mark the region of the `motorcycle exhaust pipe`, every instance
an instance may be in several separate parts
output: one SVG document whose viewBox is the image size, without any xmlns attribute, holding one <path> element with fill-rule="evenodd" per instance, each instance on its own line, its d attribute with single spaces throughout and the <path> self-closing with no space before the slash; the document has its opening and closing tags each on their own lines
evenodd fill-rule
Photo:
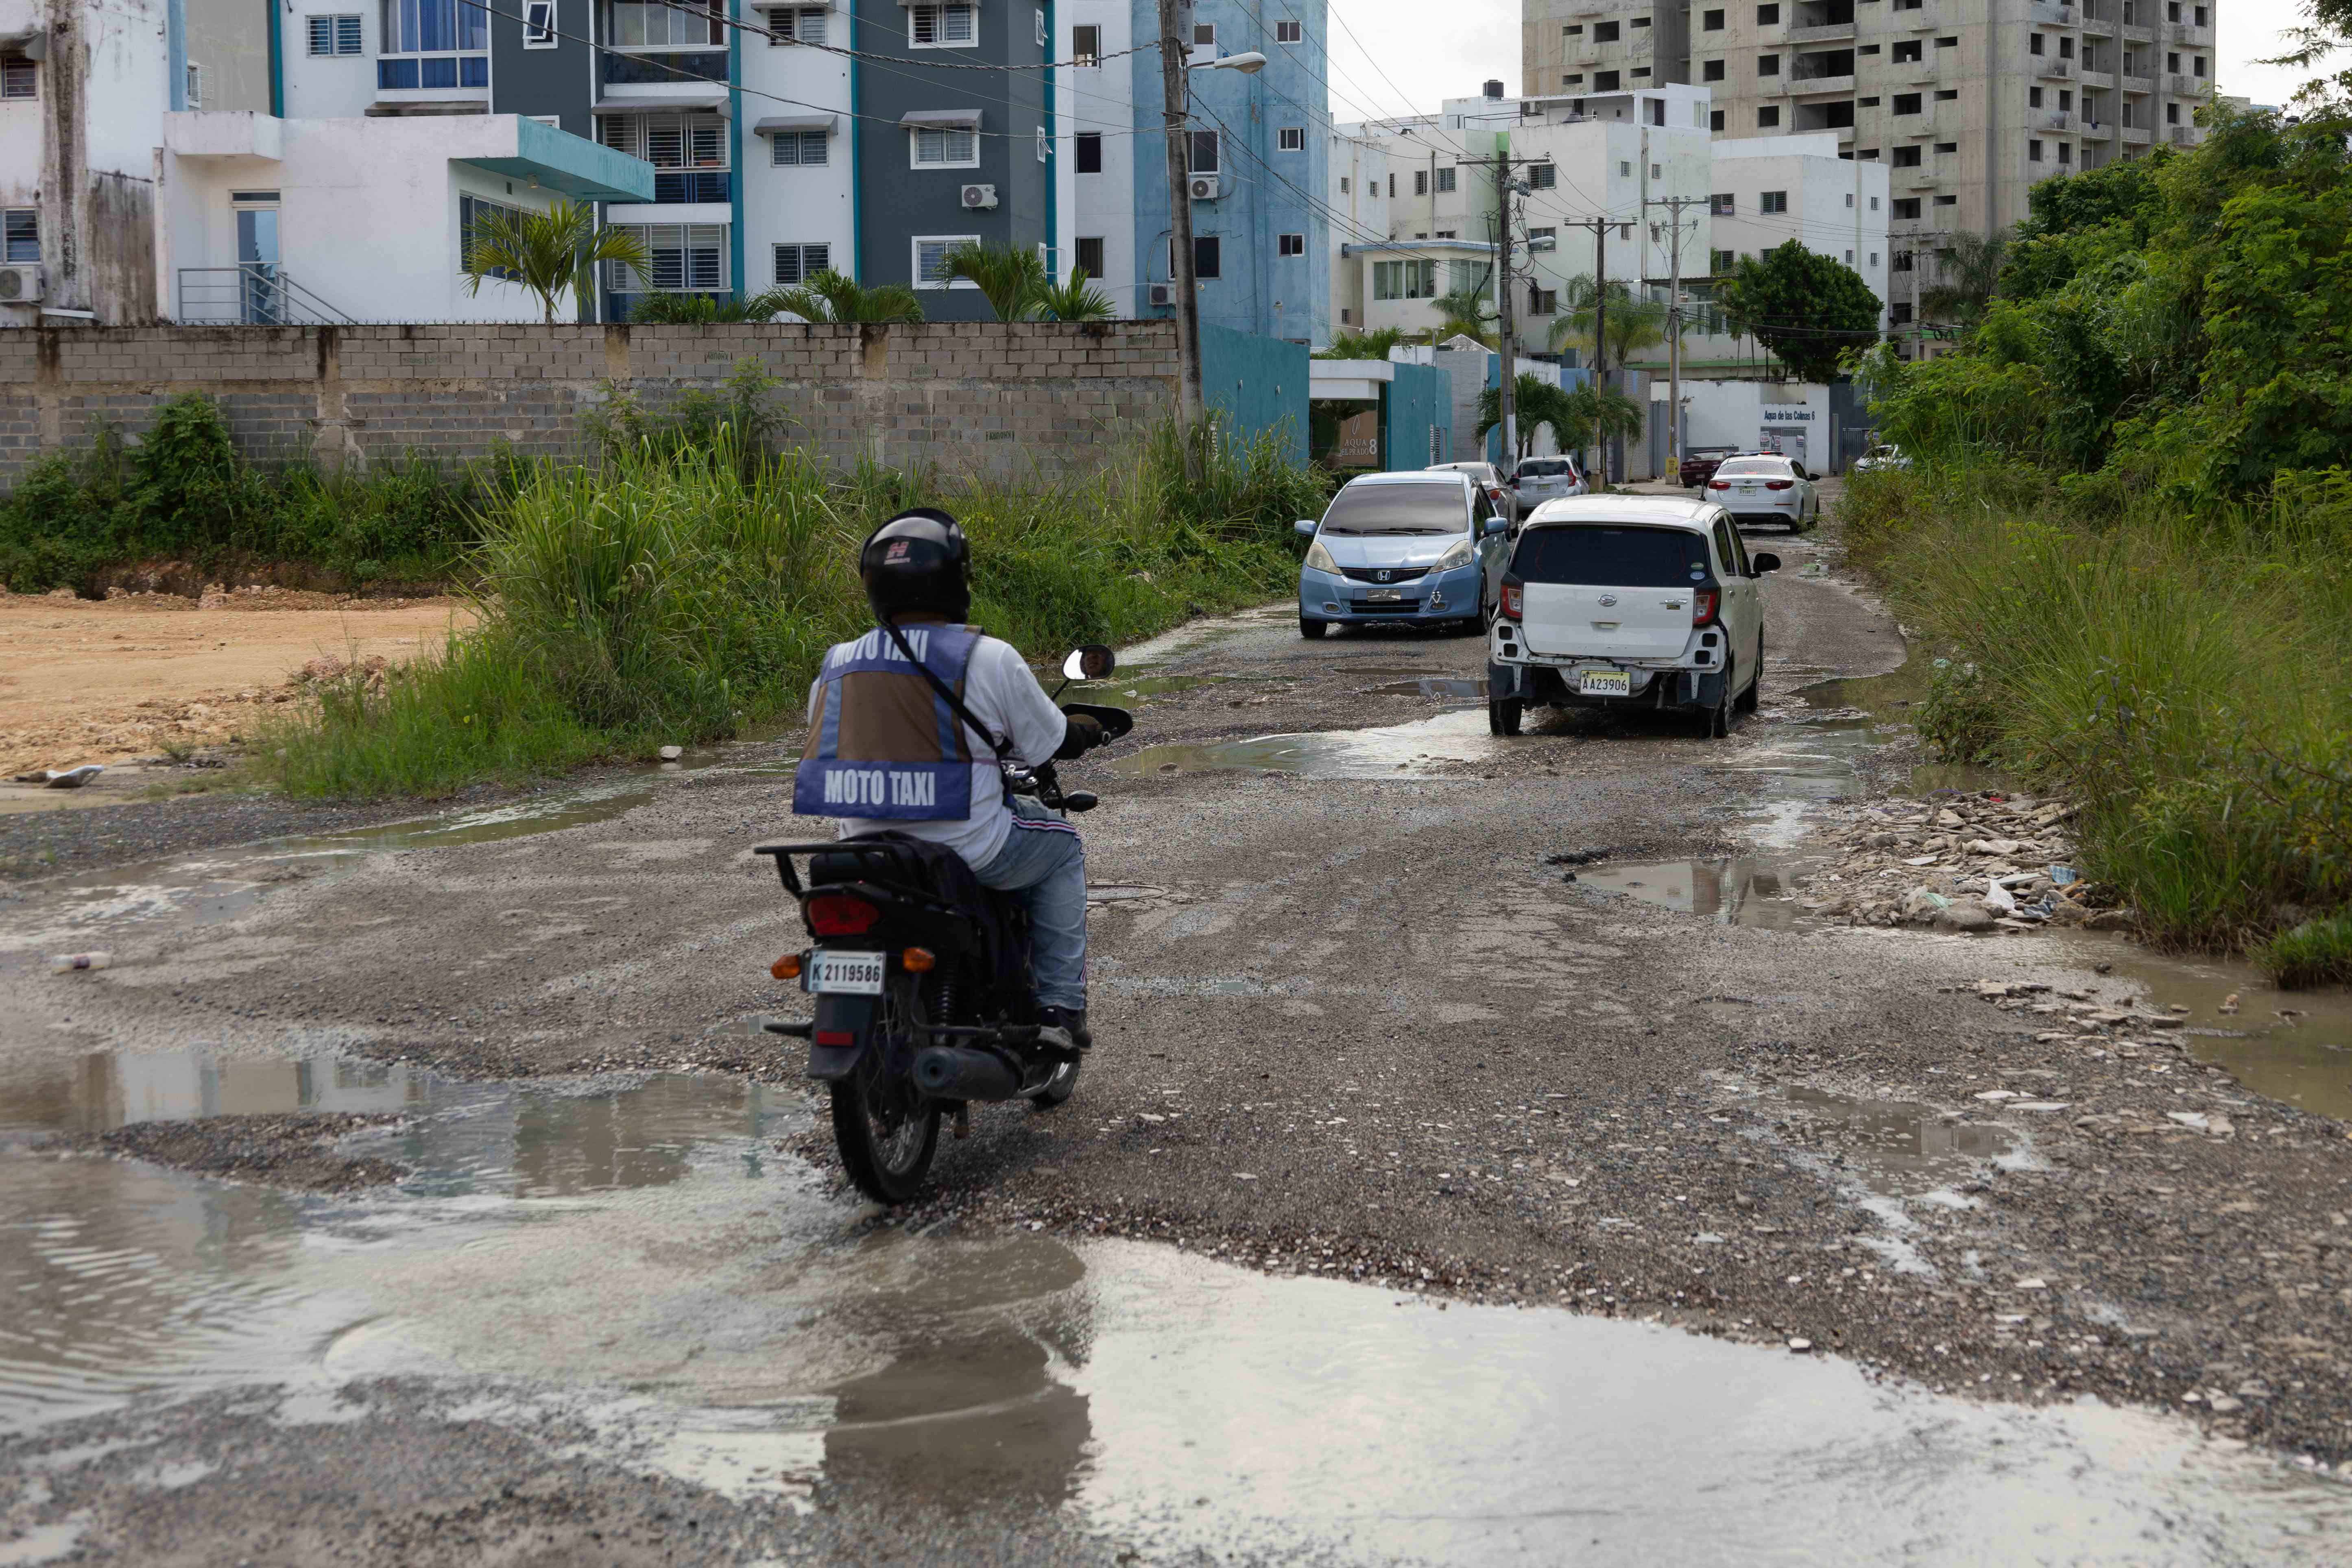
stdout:
<svg viewBox="0 0 2352 1568">
<path fill-rule="evenodd" d="M 925 1095 L 940 1100 L 976 1101 L 1007 1100 L 1018 1097 L 1022 1084 L 1019 1074 L 999 1056 L 975 1049 L 951 1047 L 931 1047 L 916 1053 L 912 1068 L 916 1083 Z"/>
</svg>

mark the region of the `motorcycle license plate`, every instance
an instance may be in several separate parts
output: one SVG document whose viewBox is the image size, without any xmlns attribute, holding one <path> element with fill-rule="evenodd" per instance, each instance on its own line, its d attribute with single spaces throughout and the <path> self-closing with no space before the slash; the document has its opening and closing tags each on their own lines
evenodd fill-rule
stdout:
<svg viewBox="0 0 2352 1568">
<path fill-rule="evenodd" d="M 1401 601 L 1403 596 L 1402 590 L 1395 588 L 1376 588 L 1366 591 L 1363 596 L 1366 602 L 1388 603 Z"/>
<path fill-rule="evenodd" d="M 1630 675 L 1622 670 L 1584 670 L 1580 674 L 1580 692 L 1584 695 L 1630 696 Z"/>
<path fill-rule="evenodd" d="M 813 994 L 877 995 L 882 993 L 886 971 L 886 955 L 880 952 L 822 951 L 814 954 L 807 973 L 807 990 Z"/>
</svg>

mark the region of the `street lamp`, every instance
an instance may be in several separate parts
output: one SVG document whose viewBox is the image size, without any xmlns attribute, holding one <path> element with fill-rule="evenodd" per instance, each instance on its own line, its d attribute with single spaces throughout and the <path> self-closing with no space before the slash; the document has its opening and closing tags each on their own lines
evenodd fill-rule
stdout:
<svg viewBox="0 0 2352 1568">
<path fill-rule="evenodd" d="M 1245 74 L 1255 74 L 1267 64 L 1267 57 L 1258 51 L 1247 51 L 1206 61 L 1192 62 L 1190 68 L 1229 68 L 1238 70 Z"/>
</svg>

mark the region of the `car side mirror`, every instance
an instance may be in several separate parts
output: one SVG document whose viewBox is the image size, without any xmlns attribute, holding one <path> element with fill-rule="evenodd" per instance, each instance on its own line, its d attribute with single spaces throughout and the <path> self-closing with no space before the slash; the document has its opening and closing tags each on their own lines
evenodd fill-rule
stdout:
<svg viewBox="0 0 2352 1568">
<path fill-rule="evenodd" d="M 1301 537 L 1311 538 L 1317 531 L 1318 524 L 1315 521 L 1303 519 L 1295 521 L 1294 526 L 1295 531 Z"/>
<path fill-rule="evenodd" d="M 1757 575 L 1778 571 L 1781 564 L 1780 558 L 1775 553 L 1759 552 L 1752 555 L 1750 559 L 1753 573 Z"/>
<path fill-rule="evenodd" d="M 1062 673 L 1065 679 L 1071 681 L 1101 679 L 1113 672 L 1117 664 L 1115 649 L 1104 645 L 1084 645 L 1071 651 L 1062 665 Z"/>
<path fill-rule="evenodd" d="M 1505 532 L 1509 526 L 1507 519 L 1500 515 L 1495 515 L 1486 519 L 1485 532 L 1490 535 Z"/>
</svg>

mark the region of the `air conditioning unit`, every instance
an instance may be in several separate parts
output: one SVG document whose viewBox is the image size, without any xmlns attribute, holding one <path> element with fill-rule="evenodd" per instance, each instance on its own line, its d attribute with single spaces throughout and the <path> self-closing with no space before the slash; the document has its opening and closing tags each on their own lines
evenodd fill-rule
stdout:
<svg viewBox="0 0 2352 1568">
<path fill-rule="evenodd" d="M 1219 176 L 1214 174 L 1197 174 L 1190 176 L 1189 189 L 1192 199 L 1198 201 L 1213 201 L 1219 198 Z"/>
<path fill-rule="evenodd" d="M 1155 283 L 1149 286 L 1149 303 L 1155 307 L 1171 307 L 1175 302 L 1172 285 L 1166 283 Z"/>
<path fill-rule="evenodd" d="M 992 184 L 974 184 L 962 185 L 961 193 L 961 205 L 966 209 L 993 209 L 999 205 L 996 187 Z"/>
<path fill-rule="evenodd" d="M 27 303 L 38 301 L 43 296 L 43 275 L 41 268 L 36 265 L 0 266 L 0 303 Z"/>
</svg>

